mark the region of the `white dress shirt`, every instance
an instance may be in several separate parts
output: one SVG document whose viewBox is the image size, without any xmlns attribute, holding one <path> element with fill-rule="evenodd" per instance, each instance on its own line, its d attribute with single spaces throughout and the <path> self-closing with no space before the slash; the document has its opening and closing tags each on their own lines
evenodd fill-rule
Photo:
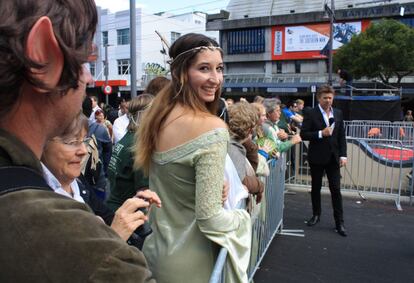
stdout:
<svg viewBox="0 0 414 283">
<path fill-rule="evenodd" d="M 127 133 L 127 128 L 129 124 L 129 118 L 127 114 L 125 114 L 119 117 L 114 121 L 113 128 L 114 144 L 115 144 L 121 140 L 123 136 Z"/>
<path fill-rule="evenodd" d="M 324 122 L 325 120 L 326 127 L 330 127 L 331 129 L 331 133 L 333 132 L 335 124 L 335 122 L 331 125 L 330 126 L 329 120 L 330 118 L 334 118 L 333 112 L 333 108 L 331 107 L 330 106 L 329 115 L 318 103 L 318 106 L 323 116 Z M 323 138 L 321 129 L 318 133 L 318 136 L 320 139 Z"/>
<path fill-rule="evenodd" d="M 43 175 L 47 183 L 54 191 L 54 192 L 59 194 L 73 199 L 79 202 L 84 203 L 85 203 L 82 197 L 81 198 L 79 187 L 77 183 L 76 179 L 70 184 L 73 194 L 73 196 L 64 190 L 62 186 L 58 180 L 43 163 L 41 163 L 43 170 Z"/>
</svg>

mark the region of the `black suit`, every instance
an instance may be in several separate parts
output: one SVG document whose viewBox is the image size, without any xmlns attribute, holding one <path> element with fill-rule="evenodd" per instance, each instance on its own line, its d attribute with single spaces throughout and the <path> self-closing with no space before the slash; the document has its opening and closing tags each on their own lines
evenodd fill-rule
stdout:
<svg viewBox="0 0 414 283">
<path fill-rule="evenodd" d="M 331 136 L 319 138 L 319 132 L 328 126 L 318 105 L 317 107 L 306 111 L 300 134 L 303 140 L 309 140 L 308 159 L 311 171 L 312 183 L 312 190 L 311 194 L 312 200 L 313 215 L 320 216 L 321 212 L 321 200 L 320 193 L 323 175 L 326 172 L 329 184 L 334 212 L 334 218 L 337 225 L 343 223 L 343 219 L 342 198 L 340 190 L 340 157 L 346 157 L 346 143 L 344 126 L 342 112 L 337 109 L 333 109 L 334 123 L 334 129 Z"/>
</svg>

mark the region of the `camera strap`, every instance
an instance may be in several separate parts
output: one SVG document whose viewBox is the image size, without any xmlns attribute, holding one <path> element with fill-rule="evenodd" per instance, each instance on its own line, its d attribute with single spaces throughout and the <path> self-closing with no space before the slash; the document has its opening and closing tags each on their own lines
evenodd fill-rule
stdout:
<svg viewBox="0 0 414 283">
<path fill-rule="evenodd" d="M 5 167 L 0 167 L 0 195 L 9 193 L 28 189 L 45 190 L 52 190 L 45 181 L 43 176 L 36 171 L 30 168 L 21 166 L 7 166 Z"/>
</svg>

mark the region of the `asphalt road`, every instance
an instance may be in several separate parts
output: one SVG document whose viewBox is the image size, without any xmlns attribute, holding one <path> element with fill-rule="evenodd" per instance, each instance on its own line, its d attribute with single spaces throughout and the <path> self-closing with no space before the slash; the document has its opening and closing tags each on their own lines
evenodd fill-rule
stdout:
<svg viewBox="0 0 414 283">
<path fill-rule="evenodd" d="M 403 211 L 398 211 L 392 200 L 381 200 L 368 198 L 366 202 L 356 203 L 361 200 L 357 197 L 343 197 L 345 223 L 348 233 L 348 237 L 341 237 L 334 230 L 334 224 L 332 208 L 329 194 L 322 195 L 322 209 L 321 222 L 313 227 L 307 227 L 304 221 L 311 216 L 310 194 L 306 192 L 299 192 L 294 195 L 287 194 L 285 198 L 284 229 L 304 229 L 305 237 L 300 237 L 277 235 L 273 241 L 254 278 L 255 283 L 281 282 L 285 283 L 316 282 L 362 282 L 366 283 L 373 282 L 378 283 L 387 282 L 414 282 L 414 207 L 403 203 Z"/>
</svg>

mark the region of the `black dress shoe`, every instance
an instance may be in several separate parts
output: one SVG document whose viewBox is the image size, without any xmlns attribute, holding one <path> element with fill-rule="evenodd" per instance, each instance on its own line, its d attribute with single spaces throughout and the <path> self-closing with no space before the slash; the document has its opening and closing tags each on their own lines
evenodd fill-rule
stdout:
<svg viewBox="0 0 414 283">
<path fill-rule="evenodd" d="M 346 230 L 343 224 L 340 224 L 336 226 L 336 232 L 340 235 L 344 237 L 348 236 L 347 235 Z"/>
<path fill-rule="evenodd" d="M 312 218 L 310 218 L 307 222 L 307 226 L 313 226 L 319 222 L 320 220 L 320 216 L 316 215 L 313 215 Z"/>
</svg>

